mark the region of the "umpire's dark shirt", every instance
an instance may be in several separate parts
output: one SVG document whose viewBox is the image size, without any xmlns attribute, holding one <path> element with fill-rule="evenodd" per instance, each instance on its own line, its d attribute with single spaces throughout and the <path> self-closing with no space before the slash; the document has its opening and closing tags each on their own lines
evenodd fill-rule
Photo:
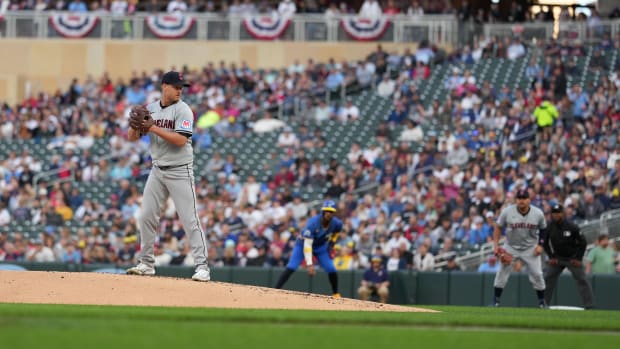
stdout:
<svg viewBox="0 0 620 349">
<path fill-rule="evenodd" d="M 546 252 L 550 258 L 560 258 L 581 260 L 582 259 L 586 249 L 587 243 L 578 226 L 564 219 L 560 222 L 551 221 L 546 230 L 546 238 L 544 239 L 543 246 Z"/>
</svg>

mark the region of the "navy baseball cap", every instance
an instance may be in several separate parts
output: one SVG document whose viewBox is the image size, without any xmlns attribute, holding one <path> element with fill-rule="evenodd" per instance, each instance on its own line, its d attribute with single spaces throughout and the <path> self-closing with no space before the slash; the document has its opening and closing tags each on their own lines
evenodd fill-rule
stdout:
<svg viewBox="0 0 620 349">
<path fill-rule="evenodd" d="M 175 71 L 170 71 L 166 73 L 165 73 L 162 78 L 162 84 L 167 84 L 177 86 L 183 86 L 187 87 L 191 85 L 185 81 L 184 78 L 183 74 Z"/>
<path fill-rule="evenodd" d="M 563 206 L 560 204 L 556 204 L 552 207 L 551 212 L 552 213 L 562 213 L 563 211 Z"/>
<path fill-rule="evenodd" d="M 530 197 L 527 189 L 519 189 L 516 193 L 516 198 L 519 199 L 526 199 Z"/>
</svg>

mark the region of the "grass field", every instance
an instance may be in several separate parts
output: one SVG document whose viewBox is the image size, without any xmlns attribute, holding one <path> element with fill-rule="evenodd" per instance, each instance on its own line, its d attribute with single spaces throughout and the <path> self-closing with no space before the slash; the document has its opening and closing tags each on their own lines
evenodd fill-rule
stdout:
<svg viewBox="0 0 620 349">
<path fill-rule="evenodd" d="M 39 305 L 0 304 L 0 348 L 20 348 L 181 348 L 195 347 L 216 348 L 285 348 L 289 349 L 314 348 L 400 348 L 518 348 L 620 348 L 620 312 L 606 311 L 568 311 L 512 308 L 452 307 L 445 306 L 429 307 L 442 313 L 393 313 L 215 309 Z"/>
</svg>

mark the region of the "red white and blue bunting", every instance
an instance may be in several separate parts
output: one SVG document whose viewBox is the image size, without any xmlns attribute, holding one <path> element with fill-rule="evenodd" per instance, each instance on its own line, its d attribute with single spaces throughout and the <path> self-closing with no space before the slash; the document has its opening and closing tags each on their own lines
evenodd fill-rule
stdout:
<svg viewBox="0 0 620 349">
<path fill-rule="evenodd" d="M 88 36 L 96 26 L 99 20 L 96 15 L 80 13 L 54 13 L 49 18 L 49 22 L 56 32 L 60 35 L 66 38 L 82 38 Z"/>
<path fill-rule="evenodd" d="M 159 38 L 168 39 L 174 39 L 183 37 L 187 34 L 195 23 L 195 19 L 189 16 L 173 14 L 164 14 L 162 15 L 158 15 L 150 16 L 145 19 L 147 26 L 152 33 Z"/>
<path fill-rule="evenodd" d="M 279 38 L 285 31 L 291 23 L 290 18 L 282 17 L 278 15 L 258 15 L 256 16 L 250 16 L 243 19 L 243 24 L 248 33 L 257 40 L 273 40 Z"/>
<path fill-rule="evenodd" d="M 355 17 L 351 18 L 345 18 L 341 20 L 341 25 L 344 30 L 352 39 L 360 41 L 369 41 L 376 40 L 382 37 L 389 27 L 391 23 L 387 18 L 370 18 Z"/>
</svg>

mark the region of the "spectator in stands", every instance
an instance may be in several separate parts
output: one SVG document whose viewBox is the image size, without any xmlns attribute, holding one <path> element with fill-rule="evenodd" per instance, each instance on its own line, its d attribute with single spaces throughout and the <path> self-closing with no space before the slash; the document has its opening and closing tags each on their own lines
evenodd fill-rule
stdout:
<svg viewBox="0 0 620 349">
<path fill-rule="evenodd" d="M 297 8 L 295 3 L 291 0 L 281 0 L 278 7 L 278 12 L 280 16 L 285 17 L 290 17 L 294 15 L 297 11 Z"/>
<path fill-rule="evenodd" d="M 598 235 L 596 246 L 589 251 L 586 258 L 586 274 L 611 274 L 615 273 L 614 256 L 614 250 L 609 244 L 609 237 L 605 234 Z"/>
<path fill-rule="evenodd" d="M 380 18 L 383 12 L 377 0 L 365 0 L 360 9 L 359 16 L 365 18 L 372 19 L 376 19 Z"/>
<path fill-rule="evenodd" d="M 401 12 L 399 7 L 396 4 L 394 0 L 388 0 L 386 5 L 384 9 L 383 10 L 383 14 L 387 16 L 395 16 L 399 14 Z"/>
<path fill-rule="evenodd" d="M 605 58 L 602 54 L 601 50 L 597 49 L 595 49 L 591 58 L 589 68 L 593 71 L 600 71 L 608 69 L 607 64 Z"/>
<path fill-rule="evenodd" d="M 236 158 L 234 154 L 227 154 L 226 159 L 223 167 L 223 171 L 228 175 L 232 173 L 237 174 L 241 171 L 241 166 L 236 162 Z"/>
<path fill-rule="evenodd" d="M 464 139 L 461 141 L 456 140 L 453 144 L 453 149 L 447 153 L 446 160 L 446 164 L 450 166 L 462 166 L 469 162 L 469 157 L 470 159 L 469 153 L 464 144 L 467 141 Z"/>
<path fill-rule="evenodd" d="M 205 169 L 206 173 L 217 173 L 223 171 L 226 163 L 221 157 L 221 156 L 220 152 L 216 151 L 215 151 L 212 157 L 208 161 Z"/>
<path fill-rule="evenodd" d="M 228 15 L 235 16 L 235 17 L 242 16 L 244 11 L 240 0 L 233 0 L 231 4 L 228 9 Z"/>
<path fill-rule="evenodd" d="M 525 48 L 521 41 L 518 37 L 514 37 L 510 45 L 507 49 L 507 58 L 511 60 L 515 60 L 515 59 L 523 57 L 526 53 Z"/>
<path fill-rule="evenodd" d="M 424 138 L 424 134 L 422 129 L 420 125 L 414 121 L 410 119 L 406 121 L 406 129 L 402 132 L 400 136 L 400 140 L 406 142 L 420 142 Z"/>
<path fill-rule="evenodd" d="M 344 76 L 341 71 L 336 68 L 332 68 L 329 74 L 326 79 L 325 84 L 325 85 L 329 90 L 334 91 L 339 89 L 344 83 Z"/>
<path fill-rule="evenodd" d="M 430 65 L 431 61 L 435 56 L 435 53 L 431 47 L 429 42 L 425 39 L 419 43 L 418 48 L 415 54 L 415 58 L 416 62 L 421 62 L 426 66 Z"/>
<path fill-rule="evenodd" d="M 573 103 L 572 112 L 573 120 L 581 123 L 585 123 L 586 113 L 589 103 L 589 97 L 587 93 L 583 91 L 580 85 L 576 83 L 568 94 L 568 99 Z M 570 123 L 569 126 L 570 129 Z"/>
<path fill-rule="evenodd" d="M 390 283 L 388 277 L 388 271 L 382 267 L 382 258 L 379 256 L 373 256 L 371 260 L 371 267 L 365 271 L 359 288 L 358 289 L 358 294 L 361 300 L 369 300 L 372 295 L 376 294 L 382 303 L 386 303 L 389 296 L 389 287 Z"/>
<path fill-rule="evenodd" d="M 339 121 L 344 122 L 353 121 L 357 120 L 360 116 L 359 108 L 355 105 L 353 103 L 351 99 L 349 98 L 346 102 L 345 106 L 339 109 L 338 113 L 338 117 Z"/>
<path fill-rule="evenodd" d="M 396 124 L 403 124 L 408 117 L 408 115 L 405 104 L 399 101 L 395 103 L 395 109 L 391 111 L 389 115 L 387 117 L 387 122 L 393 125 Z"/>
<path fill-rule="evenodd" d="M 68 10 L 71 12 L 88 12 L 87 6 L 86 5 L 83 1 L 79 0 L 73 0 L 69 3 Z"/>
<path fill-rule="evenodd" d="M 478 269 L 478 272 L 485 273 L 496 273 L 499 269 L 499 264 L 497 264 L 497 258 L 494 256 L 490 256 L 485 263 L 481 264 Z"/>
<path fill-rule="evenodd" d="M 415 66 L 411 71 L 411 79 L 419 81 L 428 79 L 431 75 L 431 71 L 428 65 L 423 63 L 422 61 L 417 61 Z"/>
<path fill-rule="evenodd" d="M 452 255 L 447 259 L 446 264 L 441 270 L 441 271 L 446 272 L 458 272 L 463 270 L 463 269 L 458 263 L 456 260 L 456 255 Z"/>
<path fill-rule="evenodd" d="M 199 148 L 197 149 L 205 150 L 209 148 L 212 144 L 213 143 L 212 138 L 208 131 L 204 129 L 200 128 L 197 128 L 197 132 L 192 136 L 193 139 L 193 143 Z"/>
<path fill-rule="evenodd" d="M 603 213 L 605 209 L 603 205 L 599 200 L 595 198 L 593 192 L 590 190 L 586 190 L 583 195 L 583 200 L 581 201 L 577 210 L 577 215 L 581 218 L 587 220 L 592 220 L 596 219 Z"/>
<path fill-rule="evenodd" d="M 182 0 L 172 0 L 168 3 L 167 8 L 167 12 L 170 13 L 176 13 L 174 12 L 182 13 L 187 11 L 187 4 Z"/>
<path fill-rule="evenodd" d="M 80 251 L 76 247 L 76 242 L 72 239 L 67 242 L 65 249 L 63 249 L 60 261 L 65 263 L 82 264 L 82 257 Z"/>
<path fill-rule="evenodd" d="M 329 119 L 330 117 L 330 109 L 328 105 L 326 104 L 325 100 L 322 99 L 318 101 L 318 102 L 314 109 L 314 120 L 318 123 L 320 123 Z"/>
<path fill-rule="evenodd" d="M 420 16 L 424 15 L 424 10 L 417 0 L 412 0 L 411 3 L 407 9 L 407 15 L 413 17 Z"/>
<path fill-rule="evenodd" d="M 382 97 L 386 98 L 391 96 L 394 93 L 396 85 L 394 80 L 390 79 L 390 77 L 388 74 L 384 74 L 383 79 L 378 85 L 377 88 L 377 94 Z"/>
<path fill-rule="evenodd" d="M 290 126 L 286 126 L 283 131 L 284 132 L 280 134 L 278 138 L 277 144 L 279 147 L 288 148 L 298 148 L 299 146 L 299 141 L 296 135 L 292 132 L 292 128 Z"/>
<path fill-rule="evenodd" d="M 53 251 L 49 247 L 44 245 L 42 238 L 38 238 L 30 243 L 31 245 L 26 255 L 26 260 L 33 262 L 46 262 L 50 263 L 55 261 L 55 257 Z"/>
<path fill-rule="evenodd" d="M 388 259 L 386 263 L 386 269 L 388 272 L 407 269 L 407 264 L 405 259 L 401 256 L 401 252 L 399 248 L 393 248 L 390 253 L 390 257 Z"/>
<path fill-rule="evenodd" d="M 414 269 L 420 271 L 433 271 L 435 262 L 434 257 L 429 251 L 429 247 L 425 244 L 421 244 L 418 248 L 417 252 L 414 257 Z"/>
<path fill-rule="evenodd" d="M 7 226 L 11 221 L 11 215 L 8 209 L 3 201 L 0 201 L 0 226 Z"/>
<path fill-rule="evenodd" d="M 123 16 L 127 14 L 128 12 L 128 2 L 124 0 L 113 0 L 110 6 L 110 13 L 114 16 Z M 159 12 L 159 7 L 157 7 L 156 11 Z M 105 9 L 105 6 L 102 5 L 102 8 Z"/>
<path fill-rule="evenodd" d="M 334 258 L 334 265 L 337 270 L 342 271 L 349 270 L 353 270 L 354 267 L 353 262 L 352 251 L 350 247 L 346 245 L 344 246 L 338 244 L 334 246 L 334 250 L 336 254 Z"/>
</svg>

